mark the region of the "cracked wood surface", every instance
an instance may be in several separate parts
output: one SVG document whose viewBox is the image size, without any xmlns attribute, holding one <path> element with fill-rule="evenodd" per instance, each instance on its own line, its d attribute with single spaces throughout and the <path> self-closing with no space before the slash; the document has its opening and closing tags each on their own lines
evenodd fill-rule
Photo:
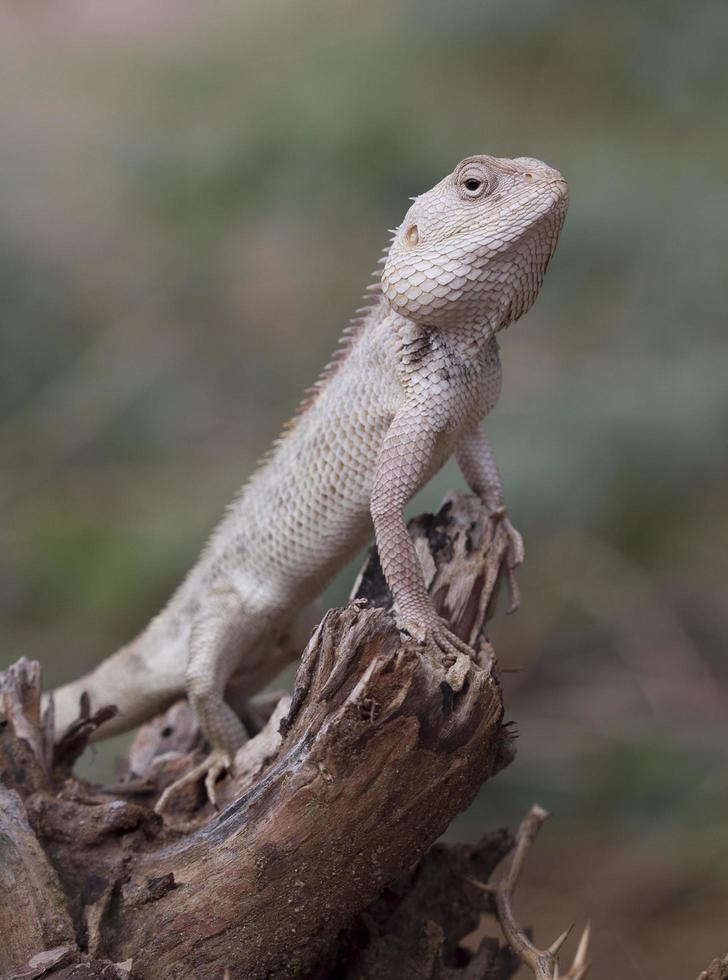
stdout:
<svg viewBox="0 0 728 980">
<path fill-rule="evenodd" d="M 388 976 L 402 958 L 401 935 L 410 934 L 412 977 L 505 979 L 514 966 L 492 941 L 471 956 L 457 945 L 490 901 L 460 877 L 460 902 L 472 912 L 458 937 L 423 902 L 409 930 L 355 930 L 366 908 L 374 908 L 404 880 L 410 882 L 389 912 L 404 908 L 417 865 L 456 814 L 466 807 L 484 782 L 510 760 L 513 746 L 506 726 L 493 653 L 484 637 L 485 623 L 507 545 L 506 535 L 474 498 L 454 494 L 437 515 L 413 522 L 412 531 L 436 607 L 450 619 L 457 634 L 480 651 L 477 659 L 436 654 L 398 634 L 375 554 L 367 561 L 351 604 L 325 614 L 301 659 L 292 697 L 260 708 L 260 733 L 238 752 L 236 771 L 221 782 L 219 798 L 228 804 L 217 815 L 194 786 L 177 800 L 167 826 L 151 810 L 162 789 L 200 759 L 204 748 L 191 711 L 181 702 L 141 730 L 127 758 L 125 775 L 117 785 L 103 789 L 75 781 L 71 766 L 86 733 L 107 716 L 87 716 L 53 749 L 48 721 L 40 718 L 40 677 L 26 661 L 3 675 L 0 692 L 5 727 L 0 734 L 1 777 L 27 821 L 14 844 L 33 874 L 0 896 L 0 932 L 13 931 L 13 943 L 0 952 L 6 976 L 23 976 L 32 955 L 68 944 L 77 964 L 142 978 L 234 977 L 253 978 L 325 977 L 338 956 L 337 977 Z M 13 915 L 19 897 L 41 894 L 35 905 L 24 899 L 29 926 L 21 929 Z M 501 840 L 486 850 L 493 864 L 511 845 Z"/>
</svg>

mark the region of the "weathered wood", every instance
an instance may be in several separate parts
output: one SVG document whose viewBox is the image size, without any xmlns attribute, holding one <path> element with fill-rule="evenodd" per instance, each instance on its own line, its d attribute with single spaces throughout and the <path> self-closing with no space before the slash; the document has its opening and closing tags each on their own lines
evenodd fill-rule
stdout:
<svg viewBox="0 0 728 980">
<path fill-rule="evenodd" d="M 40 678 L 35 674 L 25 685 L 12 684 L 3 716 L 17 719 L 0 734 L 0 776 L 22 798 L 40 857 L 52 864 L 69 897 L 59 903 L 66 927 L 52 942 L 44 937 L 42 910 L 36 910 L 37 937 L 10 955 L 14 967 L 26 963 L 32 953 L 67 942 L 70 920 L 77 953 L 113 962 L 133 960 L 134 975 L 147 980 L 196 977 L 291 978 L 321 973 L 358 915 L 404 875 L 413 884 L 412 871 L 454 816 L 470 802 L 482 783 L 511 759 L 512 741 L 502 722 L 502 701 L 492 651 L 483 634 L 506 546 L 505 536 L 473 498 L 456 495 L 434 516 L 414 522 L 412 530 L 433 598 L 461 636 L 480 650 L 476 661 L 464 656 L 443 658 L 399 635 L 375 556 L 370 558 L 360 578 L 357 599 L 324 617 L 302 657 L 291 700 L 280 703 L 263 728 L 239 753 L 234 773 L 219 784 L 221 801 L 231 801 L 219 815 L 203 804 L 197 787 L 176 799 L 172 826 L 165 826 L 149 809 L 165 786 L 199 759 L 203 746 L 189 709 L 181 703 L 142 729 L 128 757 L 123 781 L 104 791 L 75 782 L 68 769 L 85 736 L 103 718 L 84 719 L 53 757 L 46 724 L 39 717 Z M 462 949 L 455 963 L 453 947 L 462 937 L 443 916 L 421 917 L 424 899 L 405 931 L 412 942 L 407 976 L 501 980 L 514 965 L 495 946 L 486 944 L 471 959 Z M 387 941 L 365 942 L 340 977 L 395 976 L 406 912 Z M 488 900 L 472 888 L 461 901 L 477 919 Z M 0 917 L 14 901 L 12 890 L 0 900 Z"/>
<path fill-rule="evenodd" d="M 513 842 L 510 834 L 501 831 L 485 835 L 476 845 L 434 845 L 416 868 L 388 888 L 340 935 L 329 959 L 310 980 L 328 980 L 332 975 L 350 980 L 400 980 L 404 978 L 434 977 L 443 980 L 508 980 L 520 965 L 517 957 L 493 938 L 484 937 L 470 955 L 461 942 L 473 934 L 485 916 L 493 915 L 492 899 L 474 883 L 488 881 L 494 869 L 511 848 Z"/>
<path fill-rule="evenodd" d="M 23 966 L 3 976 L 3 980 L 132 980 L 131 964 L 114 964 L 106 960 L 95 960 L 81 955 L 74 945 L 57 947 L 35 955 Z"/>
<path fill-rule="evenodd" d="M 21 799 L 17 793 L 0 785 L 0 975 L 9 972 L 12 967 L 24 962 L 37 952 L 64 944 L 75 944 L 74 929 L 58 877 L 29 824 Z"/>
<path fill-rule="evenodd" d="M 701 972 L 697 980 L 728 980 L 728 955 L 720 959 L 714 959 L 706 970 Z"/>
</svg>

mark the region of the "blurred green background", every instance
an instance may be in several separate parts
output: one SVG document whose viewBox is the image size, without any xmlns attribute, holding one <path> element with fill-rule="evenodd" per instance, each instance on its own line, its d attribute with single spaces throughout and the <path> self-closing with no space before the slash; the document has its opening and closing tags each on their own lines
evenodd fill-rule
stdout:
<svg viewBox="0 0 728 980">
<path fill-rule="evenodd" d="M 0 11 L 0 514 L 0 667 L 22 654 L 42 660 L 48 685 L 76 676 L 130 637 L 158 609 L 199 550 L 207 532 L 325 361 L 409 195 L 424 191 L 469 153 L 538 156 L 562 170 L 571 183 L 573 205 L 536 309 L 503 336 L 504 395 L 488 427 L 502 467 L 511 514 L 527 539 L 523 610 L 492 628 L 505 677 L 508 714 L 520 728 L 519 757 L 450 829 L 460 840 L 519 819 L 534 800 L 555 814 L 531 856 L 518 905 L 545 944 L 573 920 L 594 919 L 596 980 L 690 978 L 728 946 L 728 596 L 728 336 L 728 125 L 728 8 L 725 2 L 522 0 L 217 3 L 81 0 L 73 4 L 7 4 Z M 411 509 L 431 508 L 463 479 L 450 464 Z M 101 747 L 86 771 L 107 777 L 119 740 Z M 352 570 L 328 591 L 329 603 L 344 600 Z"/>
</svg>

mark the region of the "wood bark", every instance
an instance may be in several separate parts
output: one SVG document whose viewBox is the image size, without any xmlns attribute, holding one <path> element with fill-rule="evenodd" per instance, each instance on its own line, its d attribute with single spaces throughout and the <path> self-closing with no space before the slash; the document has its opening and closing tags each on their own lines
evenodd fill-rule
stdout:
<svg viewBox="0 0 728 980">
<path fill-rule="evenodd" d="M 484 633 L 508 542 L 472 496 L 452 495 L 437 515 L 416 519 L 410 527 L 435 605 L 479 656 L 442 658 L 399 634 L 375 552 L 368 558 L 349 606 L 326 613 L 301 659 L 292 696 L 258 705 L 261 730 L 239 751 L 233 773 L 219 783 L 220 814 L 204 803 L 199 785 L 179 794 L 165 823 L 151 810 L 162 789 L 200 760 L 205 747 L 185 701 L 140 729 L 118 784 L 103 789 L 74 779 L 73 764 L 91 731 L 109 717 L 112 707 L 91 717 L 83 704 L 78 722 L 54 746 L 52 717 L 40 718 L 40 670 L 23 660 L 0 676 L 0 803 L 0 974 L 7 977 L 251 978 L 420 978 L 503 980 L 514 973 L 513 957 L 490 939 L 474 951 L 460 942 L 491 909 L 491 897 L 469 879 L 484 881 L 513 843 L 506 833 L 490 835 L 473 848 L 431 847 L 456 814 L 468 805 L 483 783 L 511 760 L 513 747 L 503 710 L 495 658 Z"/>
<path fill-rule="evenodd" d="M 706 970 L 702 971 L 697 980 L 728 980 L 728 954 L 721 959 L 715 958 Z"/>
</svg>

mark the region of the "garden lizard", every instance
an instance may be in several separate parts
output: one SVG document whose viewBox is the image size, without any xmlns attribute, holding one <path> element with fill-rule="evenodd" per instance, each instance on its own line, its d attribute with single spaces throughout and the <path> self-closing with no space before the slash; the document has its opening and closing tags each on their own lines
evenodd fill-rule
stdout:
<svg viewBox="0 0 728 980">
<path fill-rule="evenodd" d="M 205 776 L 208 795 L 214 801 L 214 785 L 248 735 L 232 704 L 242 704 L 301 651 L 300 627 L 312 627 L 311 602 L 374 533 L 382 568 L 393 597 L 399 629 L 432 650 L 459 655 L 472 652 L 434 612 L 403 516 L 403 508 L 454 452 L 468 484 L 509 534 L 508 574 L 512 606 L 518 603 L 513 569 L 523 560 L 523 541 L 506 516 L 498 470 L 481 422 L 498 400 L 502 381 L 496 333 L 524 314 L 535 301 L 569 207 L 567 183 L 557 171 L 532 158 L 502 159 L 481 155 L 465 159 L 435 187 L 415 199 L 392 238 L 369 294 L 370 300 L 345 332 L 339 348 L 283 433 L 230 506 L 189 573 L 165 607 L 138 636 L 85 677 L 58 689 L 54 696 L 56 727 L 61 730 L 77 717 L 80 695 L 88 693 L 91 711 L 112 702 L 119 714 L 100 729 L 100 737 L 125 730 L 154 715 L 185 691 L 212 751 L 184 781 Z"/>
</svg>

